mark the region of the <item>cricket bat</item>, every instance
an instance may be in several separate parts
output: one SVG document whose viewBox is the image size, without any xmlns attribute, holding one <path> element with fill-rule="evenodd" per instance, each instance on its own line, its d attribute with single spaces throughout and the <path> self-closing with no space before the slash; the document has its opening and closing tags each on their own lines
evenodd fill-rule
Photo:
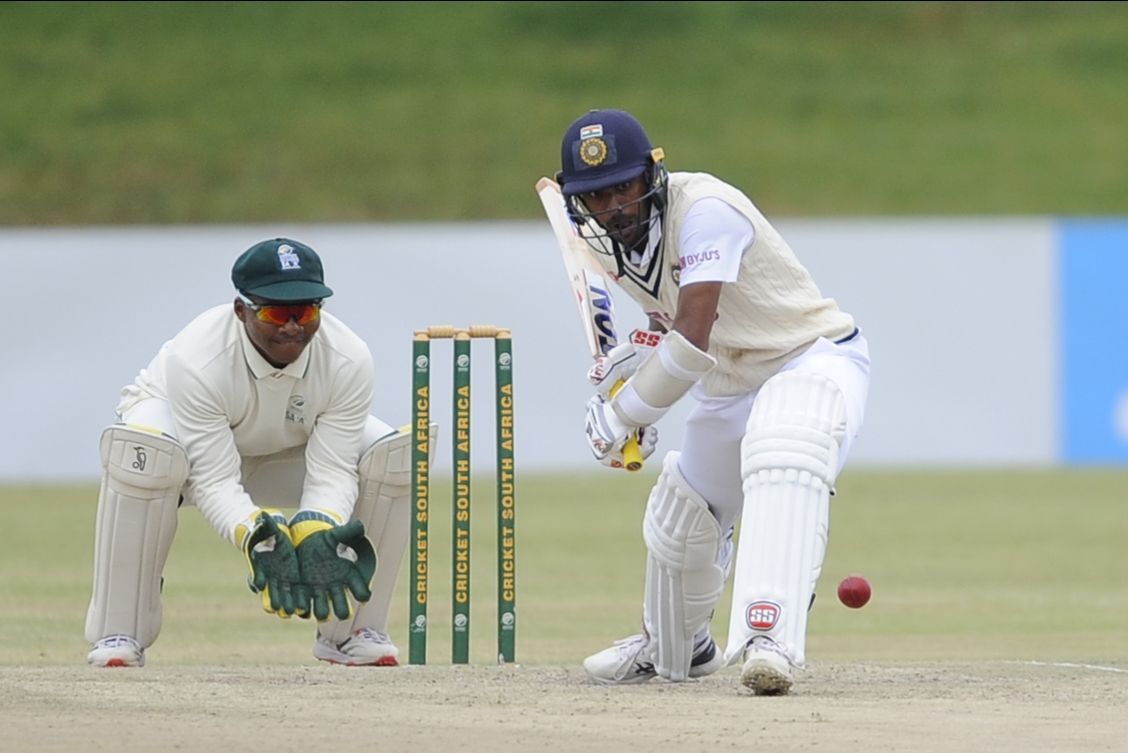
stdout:
<svg viewBox="0 0 1128 753">
<path fill-rule="evenodd" d="M 603 356 L 619 343 L 614 323 L 613 300 L 603 270 L 591 256 L 591 252 L 568 216 L 565 203 L 558 184 L 548 177 L 542 177 L 536 183 L 535 187 L 551 225 L 558 244 L 592 358 Z M 624 466 L 629 472 L 642 469 L 643 462 L 637 440 L 632 437 L 623 448 Z M 620 380 L 609 390 L 612 396 L 622 387 L 624 380 Z"/>
</svg>

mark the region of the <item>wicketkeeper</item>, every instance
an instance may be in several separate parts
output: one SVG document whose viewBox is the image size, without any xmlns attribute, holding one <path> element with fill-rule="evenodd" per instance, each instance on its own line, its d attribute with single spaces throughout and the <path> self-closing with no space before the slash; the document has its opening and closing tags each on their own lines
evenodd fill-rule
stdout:
<svg viewBox="0 0 1128 753">
<path fill-rule="evenodd" d="M 654 149 L 640 122 L 622 110 L 594 110 L 573 121 L 564 134 L 558 179 L 572 218 L 607 273 L 642 307 L 658 337 L 635 335 L 600 359 L 588 374 L 598 392 L 587 405 L 587 437 L 595 457 L 611 467 L 623 467 L 623 445 L 636 439 L 645 458 L 656 446 L 655 424 L 688 392 L 697 402 L 687 421 L 681 451 L 666 455 L 646 507 L 642 528 L 647 551 L 642 632 L 588 658 L 583 665 L 594 680 L 608 684 L 640 683 L 659 676 L 675 681 L 708 675 L 728 663 L 741 663 L 741 683 L 757 694 L 788 693 L 795 669 L 804 665 L 808 610 L 826 550 L 830 495 L 863 420 L 870 370 L 868 347 L 853 318 L 821 293 L 785 241 L 743 192 L 707 173 L 667 172 L 661 149 Z M 734 525 L 741 519 L 727 648 L 722 657 L 710 633 L 710 621 L 731 569 Z M 626 381 L 612 396 L 611 386 Z"/>
<path fill-rule="evenodd" d="M 369 414 L 374 392 L 374 367 L 367 343 L 322 307 L 333 291 L 324 284 L 322 261 L 310 247 L 294 240 L 279 238 L 260 242 L 239 256 L 232 269 L 235 300 L 203 312 L 170 340 L 122 393 L 115 422 L 102 433 L 100 449 L 104 469 L 96 523 L 93 591 L 84 632 L 93 645 L 87 661 L 94 666 L 141 666 L 160 631 L 162 575 L 182 504 L 195 505 L 218 533 L 242 553 L 249 566 L 249 584 L 268 613 L 317 619 L 314 654 L 319 660 L 350 665 L 396 665 L 398 650 L 385 632 L 393 587 L 409 538 L 410 507 L 409 482 L 410 436 Z M 297 508 L 291 516 L 283 515 L 280 508 Z"/>
</svg>

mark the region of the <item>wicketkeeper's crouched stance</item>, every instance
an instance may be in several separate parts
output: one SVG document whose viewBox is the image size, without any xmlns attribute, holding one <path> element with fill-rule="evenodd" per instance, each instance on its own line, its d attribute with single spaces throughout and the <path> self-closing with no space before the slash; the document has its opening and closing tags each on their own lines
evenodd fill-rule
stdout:
<svg viewBox="0 0 1128 753">
<path fill-rule="evenodd" d="M 572 220 L 600 265 L 648 314 L 653 332 L 636 333 L 598 360 L 588 373 L 598 392 L 588 403 L 586 429 L 593 455 L 607 466 L 623 467 L 625 443 L 636 440 L 645 460 L 657 444 L 654 424 L 688 392 L 698 401 L 688 419 L 681 451 L 666 455 L 645 509 L 642 531 L 647 550 L 642 632 L 589 657 L 583 665 L 593 680 L 608 684 L 638 683 L 660 676 L 676 682 L 707 675 L 730 663 L 741 663 L 741 683 L 758 695 L 787 693 L 795 670 L 804 666 L 808 611 L 826 550 L 830 495 L 862 422 L 869 383 L 869 348 L 851 316 L 823 296 L 783 239 L 743 192 L 706 173 L 669 173 L 637 119 L 621 110 L 597 110 L 578 118 L 565 132 L 557 177 Z M 727 649 L 722 656 L 709 630 L 712 616 L 733 566 L 735 573 Z M 740 518 L 740 535 L 733 563 L 733 532 Z"/>
<path fill-rule="evenodd" d="M 237 259 L 231 275 L 238 294 L 234 302 L 206 310 L 169 341 L 123 393 L 118 408 L 119 421 L 105 430 L 99 443 L 104 472 L 99 498 L 95 539 L 94 585 L 84 633 L 93 646 L 87 660 L 95 666 L 141 666 L 160 631 L 162 574 L 176 529 L 179 506 L 195 504 L 212 526 L 244 554 L 250 569 L 249 583 L 268 613 L 317 619 L 316 658 L 341 664 L 396 665 L 399 652 L 386 633 L 393 587 L 409 538 L 410 510 L 409 478 L 411 437 L 368 414 L 373 394 L 373 371 L 369 347 L 340 321 L 320 309 L 332 291 L 324 285 L 320 258 L 306 245 L 284 238 L 258 243 Z M 284 507 L 297 508 L 289 518 L 278 509 Z"/>
</svg>

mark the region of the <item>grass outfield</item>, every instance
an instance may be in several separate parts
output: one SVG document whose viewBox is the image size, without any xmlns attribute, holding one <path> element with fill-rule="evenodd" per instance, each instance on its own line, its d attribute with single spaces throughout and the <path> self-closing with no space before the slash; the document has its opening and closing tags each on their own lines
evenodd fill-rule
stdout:
<svg viewBox="0 0 1128 753">
<path fill-rule="evenodd" d="M 531 183 L 558 166 L 560 137 L 570 120 L 591 107 L 623 107 L 639 115 L 675 170 L 709 170 L 749 191 L 768 216 L 1124 214 L 1123 169 L 1128 160 L 1123 124 L 1128 121 L 1128 4 L 1080 2 L 615 2 L 312 3 L 308 2 L 4 2 L 0 15 L 0 225 L 39 225 L 541 219 Z"/>
<path fill-rule="evenodd" d="M 1123 553 L 1128 529 L 1124 506 L 1127 472 L 1029 470 L 946 472 L 847 470 L 832 508 L 831 543 L 813 612 L 808 653 L 810 661 L 900 661 L 993 659 L 1056 662 L 1124 662 L 1128 657 L 1124 634 L 1128 594 Z M 578 476 L 518 477 L 518 662 L 527 665 L 576 664 L 587 654 L 637 629 L 644 554 L 640 534 L 640 515 L 652 475 L 630 476 L 607 473 Z M 96 487 L 0 487 L 7 545 L 0 552 L 7 615 L 0 625 L 0 666 L 64 665 L 82 663 L 87 646 L 81 634 L 90 585 Z M 181 513 L 180 528 L 165 575 L 165 630 L 148 655 L 150 666 L 310 664 L 311 625 L 300 620 L 280 621 L 263 613 L 245 585 L 245 567 L 239 553 L 218 538 L 194 508 Z M 493 512 L 492 486 L 476 487 L 473 553 L 472 660 L 487 664 L 495 658 Z M 439 483 L 434 494 L 430 661 L 449 663 L 449 486 Z M 837 580 L 853 572 L 865 574 L 874 586 L 873 600 L 862 610 L 846 610 L 833 596 Z M 390 631 L 406 654 L 406 576 L 403 572 Z M 722 639 L 727 629 L 727 593 L 720 609 L 716 634 Z"/>
</svg>

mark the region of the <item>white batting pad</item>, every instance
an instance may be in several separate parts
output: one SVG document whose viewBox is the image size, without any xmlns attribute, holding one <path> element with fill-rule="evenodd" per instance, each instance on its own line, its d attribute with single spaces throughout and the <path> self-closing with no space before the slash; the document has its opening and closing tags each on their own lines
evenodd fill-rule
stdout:
<svg viewBox="0 0 1128 753">
<path fill-rule="evenodd" d="M 176 441 L 165 435 L 144 432 L 125 425 L 115 425 L 106 429 L 101 436 L 100 451 L 104 469 L 96 519 L 93 593 L 86 618 L 85 635 L 91 644 L 106 636 L 121 634 L 135 638 L 143 648 L 150 646 L 158 636 L 161 625 L 161 576 L 176 529 L 178 500 L 189 471 L 187 454 Z"/>
<path fill-rule="evenodd" d="M 739 658 L 749 640 L 756 635 L 769 635 L 782 646 L 795 666 L 804 666 L 808 610 L 826 550 L 829 518 L 829 498 L 836 474 L 839 445 L 845 433 L 846 409 L 842 392 L 832 381 L 820 375 L 788 371 L 767 381 L 755 400 L 741 447 L 744 502 L 738 545 L 726 664 Z"/>
<path fill-rule="evenodd" d="M 378 566 L 369 601 L 355 606 L 352 619 L 344 621 L 331 618 L 319 625 L 319 633 L 336 645 L 350 638 L 355 629 L 364 627 L 385 633 L 394 589 L 405 552 L 410 539 L 411 507 L 411 477 L 412 433 L 405 427 L 379 439 L 361 457 L 358 466 L 360 480 L 358 498 L 351 519 L 361 520 L 377 552 Z M 430 456 L 432 460 L 439 426 L 433 422 L 430 426 Z"/>
<path fill-rule="evenodd" d="M 677 467 L 679 452 L 669 452 L 665 458 L 662 471 L 651 492 L 644 517 L 643 534 L 648 551 L 644 605 L 644 623 L 651 640 L 656 672 L 661 676 L 674 681 L 686 680 L 689 675 L 695 634 L 708 622 L 724 588 L 725 574 L 718 562 L 722 536 L 720 528 L 705 502 L 685 481 Z"/>
</svg>

